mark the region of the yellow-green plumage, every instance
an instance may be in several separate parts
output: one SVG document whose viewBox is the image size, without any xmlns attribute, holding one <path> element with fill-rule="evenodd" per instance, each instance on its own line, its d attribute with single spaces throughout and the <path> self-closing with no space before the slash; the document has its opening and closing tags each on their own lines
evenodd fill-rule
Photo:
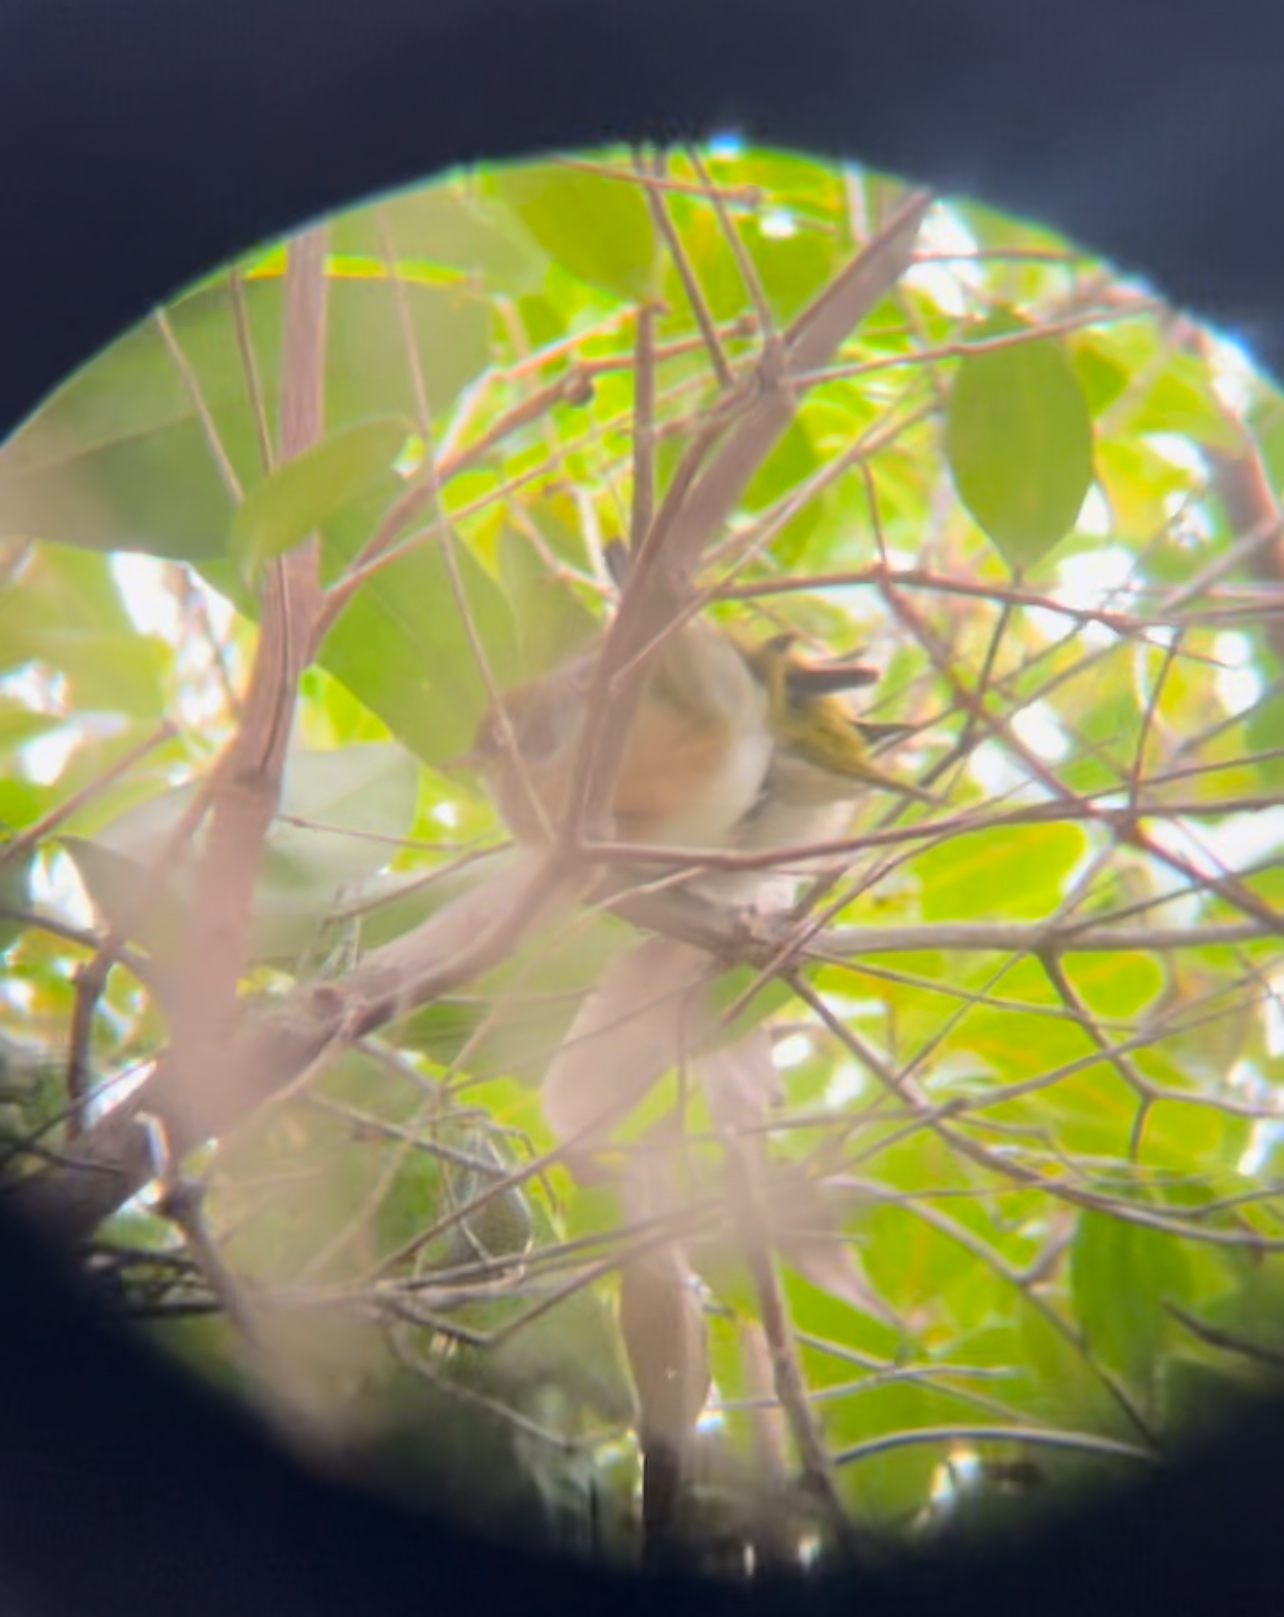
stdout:
<svg viewBox="0 0 1284 1617">
<path fill-rule="evenodd" d="M 671 635 L 647 674 L 616 784 L 612 810 L 620 840 L 747 851 L 798 845 L 838 834 L 836 813 L 864 789 L 879 789 L 935 803 L 936 799 L 882 771 L 870 758 L 870 744 L 905 732 L 906 726 L 870 724 L 852 716 L 838 693 L 875 682 L 878 671 L 860 663 L 811 664 L 798 656 L 794 635 L 780 635 L 753 646 L 705 621 L 691 620 Z M 461 761 L 481 770 L 501 813 L 520 841 L 539 842 L 561 823 L 583 715 L 597 664 L 598 647 L 592 645 L 537 680 L 511 691 L 482 719 L 472 751 Z M 717 878 L 724 888 L 756 883 L 756 875 Z"/>
<path fill-rule="evenodd" d="M 884 772 L 870 758 L 867 736 L 878 736 L 881 727 L 863 725 L 850 714 L 836 691 L 872 682 L 874 672 L 860 664 L 815 669 L 797 659 L 794 636 L 784 633 L 746 651 L 746 659 L 766 690 L 769 725 L 777 746 L 771 786 L 788 799 L 799 802 L 831 801 L 852 795 L 852 786 L 858 784 L 936 803 L 937 798 Z"/>
</svg>

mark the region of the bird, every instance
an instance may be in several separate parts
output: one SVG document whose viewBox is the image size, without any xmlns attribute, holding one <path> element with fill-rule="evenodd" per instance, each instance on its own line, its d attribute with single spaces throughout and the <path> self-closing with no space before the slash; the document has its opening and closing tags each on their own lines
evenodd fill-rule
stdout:
<svg viewBox="0 0 1284 1617">
<path fill-rule="evenodd" d="M 816 665 L 803 656 L 799 636 L 786 632 L 754 644 L 707 618 L 688 618 L 668 636 L 644 676 L 610 805 L 620 841 L 738 853 L 792 847 L 791 866 L 807 869 L 806 845 L 831 833 L 854 799 L 871 789 L 926 797 L 872 763 L 871 750 L 907 727 L 866 722 L 849 712 L 843 695 L 875 682 L 878 670 L 858 661 Z M 546 1067 L 541 1088 L 543 1114 L 571 1173 L 585 1185 L 600 1181 L 616 1129 L 668 1071 L 687 1070 L 704 1090 L 714 1116 L 727 1106 L 725 1075 L 733 1072 L 736 1115 L 765 1121 L 778 1078 L 770 1056 L 761 1061 L 761 1028 L 743 1036 L 723 1026 L 713 989 L 722 967 L 707 951 L 680 938 L 645 934 L 607 958 Z M 621 1285 L 621 1326 L 639 1396 L 646 1559 L 658 1566 L 677 1551 L 692 1440 L 708 1388 L 707 1344 L 699 1297 L 684 1281 L 686 1259 L 677 1244 L 626 1266 Z M 540 843 L 565 817 L 579 737 L 599 659 L 600 641 L 532 682 L 501 695 L 481 720 L 468 761 L 482 776 L 500 813 L 519 842 Z M 768 907 L 792 893 L 796 877 L 768 869 L 709 864 L 681 877 L 685 893 L 714 904 Z M 883 1311 L 871 1290 L 867 1311 Z"/>
<path fill-rule="evenodd" d="M 709 619 L 689 618 L 668 636 L 645 677 L 612 799 L 616 840 L 683 851 L 673 868 L 617 869 L 610 880 L 619 888 L 641 879 L 675 879 L 689 899 L 763 914 L 791 903 L 798 876 L 815 867 L 807 847 L 840 833 L 852 801 L 870 790 L 927 797 L 871 762 L 870 750 L 908 727 L 876 724 L 852 716 L 841 696 L 876 681 L 879 671 L 860 661 L 815 664 L 802 655 L 798 635 L 782 633 L 757 644 Z M 602 1092 L 597 1076 L 611 1071 L 615 1099 L 627 1107 L 677 1059 L 707 981 L 712 962 L 700 949 L 652 936 L 607 962 L 597 988 L 588 994 L 545 1074 L 545 1115 L 559 1138 L 580 1134 L 584 1145 L 604 1141 L 609 1128 L 588 1119 Z M 480 721 L 473 746 L 459 761 L 480 774 L 517 843 L 539 846 L 562 824 L 581 725 L 598 665 L 599 640 L 542 676 L 501 695 Z M 701 864 L 689 856 L 704 850 L 733 855 L 757 855 L 789 849 L 788 870 L 764 860 Z"/>
<path fill-rule="evenodd" d="M 878 672 L 860 663 L 810 664 L 799 655 L 799 636 L 787 631 L 742 651 L 747 662 L 766 692 L 773 745 L 771 764 L 756 806 L 739 828 L 738 843 L 759 848 L 816 840 L 831 833 L 838 820 L 836 809 L 872 789 L 938 805 L 937 797 L 882 770 L 871 758 L 872 747 L 908 733 L 910 726 L 874 723 L 854 717 L 838 692 L 874 682 Z"/>
<path fill-rule="evenodd" d="M 691 619 L 671 633 L 645 679 L 612 800 L 616 836 L 622 842 L 743 852 L 798 845 L 829 833 L 837 809 L 872 789 L 936 804 L 936 797 L 883 771 L 870 757 L 873 747 L 906 734 L 910 726 L 874 723 L 852 716 L 840 693 L 872 684 L 879 671 L 861 662 L 814 664 L 801 655 L 799 635 L 783 632 L 757 644 L 704 619 Z M 562 822 L 579 731 L 597 664 L 597 642 L 543 676 L 502 694 L 482 718 L 471 750 L 457 761 L 479 772 L 498 810 L 519 842 L 540 842 Z"/>
<path fill-rule="evenodd" d="M 672 633 L 646 674 L 612 801 L 616 840 L 688 848 L 720 847 L 759 797 L 771 760 L 773 737 L 769 726 L 767 691 L 731 638 L 703 620 L 690 620 Z M 562 822 L 581 727 L 601 645 L 595 642 L 544 676 L 501 695 L 482 718 L 471 750 L 457 761 L 480 773 L 499 812 L 518 841 L 538 842 Z"/>
</svg>

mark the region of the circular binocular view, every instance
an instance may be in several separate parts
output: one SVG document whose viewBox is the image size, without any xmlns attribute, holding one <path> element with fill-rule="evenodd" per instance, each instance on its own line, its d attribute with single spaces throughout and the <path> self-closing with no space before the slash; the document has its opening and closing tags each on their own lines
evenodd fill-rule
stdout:
<svg viewBox="0 0 1284 1617">
<path fill-rule="evenodd" d="M 750 1581 L 990 1539 L 1150 1474 L 1275 1380 L 1284 1357 L 1284 865 L 1283 404 L 1230 334 L 1204 330 L 1149 286 L 1041 229 L 888 178 L 724 139 L 701 149 L 619 150 L 455 175 L 262 245 L 175 298 L 69 379 L 0 451 L 0 1143 L 6 1203 L 51 1231 L 108 1309 L 261 1415 L 312 1463 L 493 1537 L 600 1563 Z"/>
</svg>

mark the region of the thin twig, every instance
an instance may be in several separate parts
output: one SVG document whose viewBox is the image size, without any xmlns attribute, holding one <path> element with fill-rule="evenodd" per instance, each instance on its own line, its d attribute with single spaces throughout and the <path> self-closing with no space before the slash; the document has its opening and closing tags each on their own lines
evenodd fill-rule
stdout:
<svg viewBox="0 0 1284 1617">
<path fill-rule="evenodd" d="M 243 496 L 241 484 L 215 424 L 199 378 L 178 341 L 165 309 L 156 309 L 154 316 L 158 329 L 183 384 L 201 427 L 216 468 L 225 487 L 234 500 L 239 503 Z"/>
<path fill-rule="evenodd" d="M 739 1220 L 745 1258 L 754 1282 L 764 1334 L 770 1356 L 775 1389 L 797 1447 L 805 1485 L 816 1500 L 843 1551 L 854 1560 L 860 1557 L 862 1544 L 845 1506 L 811 1405 L 792 1333 L 792 1323 L 774 1264 L 766 1221 L 758 1200 L 746 1143 L 728 1136 L 723 1141 L 735 1212 Z"/>
<path fill-rule="evenodd" d="M 172 722 L 166 719 L 150 734 L 84 785 L 70 794 L 22 832 L 3 845 L 5 860 L 21 858 L 40 842 L 46 839 L 83 807 L 129 774 L 147 755 L 174 738 L 178 732 Z"/>
<path fill-rule="evenodd" d="M 720 389 L 726 391 L 732 384 L 732 374 L 712 316 L 695 271 L 666 204 L 658 190 L 651 189 L 646 192 L 652 216 L 664 239 L 701 335 Z M 662 153 L 656 153 L 653 172 L 658 179 L 664 174 L 665 159 Z M 637 164 L 639 174 L 645 176 L 645 168 L 640 157 Z"/>
</svg>

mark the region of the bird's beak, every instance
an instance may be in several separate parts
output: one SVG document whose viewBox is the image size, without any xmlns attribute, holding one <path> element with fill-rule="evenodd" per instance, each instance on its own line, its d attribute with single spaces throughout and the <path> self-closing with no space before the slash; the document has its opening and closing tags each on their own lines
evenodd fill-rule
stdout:
<svg viewBox="0 0 1284 1617">
<path fill-rule="evenodd" d="M 790 666 L 787 677 L 790 689 L 802 696 L 819 696 L 832 694 L 873 684 L 880 678 L 880 671 L 873 666 L 857 663 L 845 663 L 818 665 L 796 663 Z"/>
<path fill-rule="evenodd" d="M 863 720 L 852 720 L 854 727 L 864 740 L 873 745 L 888 741 L 901 739 L 912 734 L 916 726 L 905 723 L 886 722 Z"/>
</svg>

